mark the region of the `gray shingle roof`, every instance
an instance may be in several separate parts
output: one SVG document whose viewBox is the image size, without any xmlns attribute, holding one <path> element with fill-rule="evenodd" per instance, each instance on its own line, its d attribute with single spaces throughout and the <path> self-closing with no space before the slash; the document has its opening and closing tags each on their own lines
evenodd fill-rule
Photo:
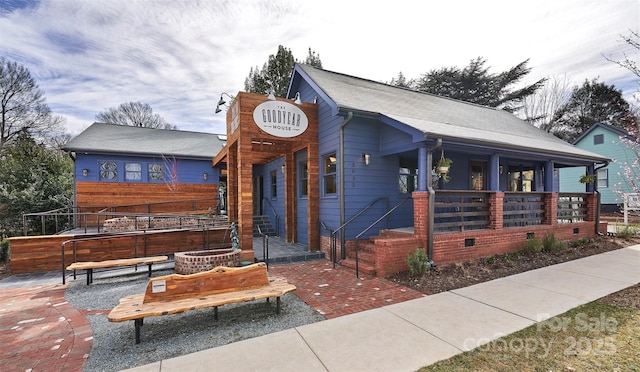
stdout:
<svg viewBox="0 0 640 372">
<path fill-rule="evenodd" d="M 482 143 L 496 146 L 531 150 L 552 154 L 564 155 L 592 160 L 596 162 L 608 160 L 600 155 L 583 150 L 563 141 L 558 138 L 535 127 L 506 111 L 406 89 L 338 73 L 319 69 L 306 65 L 297 65 L 337 106 L 339 110 L 347 111 L 352 110 L 380 114 L 412 127 L 432 137 L 454 138 L 462 142 Z"/>
<path fill-rule="evenodd" d="M 94 123 L 74 138 L 64 147 L 65 151 L 96 153 L 107 153 L 129 155 L 142 155 L 151 156 L 160 154 L 186 158 L 194 158 L 213 159 L 223 147 L 226 141 L 226 136 L 215 134 L 174 130 L 156 129 L 101 123 Z"/>
</svg>

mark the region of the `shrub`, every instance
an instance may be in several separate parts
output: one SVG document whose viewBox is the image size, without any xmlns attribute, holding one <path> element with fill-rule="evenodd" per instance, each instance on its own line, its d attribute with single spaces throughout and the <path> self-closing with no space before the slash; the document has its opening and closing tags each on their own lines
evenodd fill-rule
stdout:
<svg viewBox="0 0 640 372">
<path fill-rule="evenodd" d="M 619 238 L 625 239 L 629 239 L 637 235 L 638 229 L 639 228 L 633 225 L 628 225 L 621 229 L 617 229 L 615 236 Z"/>
<path fill-rule="evenodd" d="M 0 262 L 6 262 L 9 258 L 9 240 L 4 240 L 0 241 Z"/>
<path fill-rule="evenodd" d="M 430 268 L 430 264 L 428 258 L 424 249 L 417 248 L 413 253 L 409 253 L 408 258 L 407 256 L 407 261 L 410 271 L 412 275 L 422 275 Z"/>
<path fill-rule="evenodd" d="M 523 242 L 522 249 L 525 254 L 540 253 L 543 249 L 543 245 L 541 241 L 537 239 L 533 238 L 532 239 L 528 239 Z"/>
<path fill-rule="evenodd" d="M 588 240 L 584 238 L 580 239 L 578 239 L 571 242 L 570 241 L 570 246 L 574 248 L 580 247 L 583 246 L 588 243 Z"/>
<path fill-rule="evenodd" d="M 544 236 L 542 241 L 543 251 L 547 252 L 551 252 L 561 250 L 566 248 L 567 244 L 564 242 L 556 238 L 554 233 L 549 233 Z"/>
</svg>

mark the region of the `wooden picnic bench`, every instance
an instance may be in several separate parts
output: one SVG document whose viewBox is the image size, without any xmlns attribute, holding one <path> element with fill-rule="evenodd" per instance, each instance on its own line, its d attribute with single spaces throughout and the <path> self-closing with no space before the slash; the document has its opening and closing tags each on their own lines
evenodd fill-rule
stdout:
<svg viewBox="0 0 640 372">
<path fill-rule="evenodd" d="M 140 343 L 140 331 L 145 317 L 154 316 L 170 315 L 198 309 L 214 307 L 214 319 L 218 320 L 218 307 L 227 304 L 263 299 L 276 298 L 276 313 L 280 314 L 280 296 L 295 290 L 295 286 L 288 283 L 283 277 L 269 277 L 265 263 L 258 263 L 247 266 L 235 268 L 220 266 L 208 271 L 187 275 L 174 274 L 150 279 L 148 283 L 144 294 L 136 294 L 127 296 L 121 299 L 119 303 L 108 315 L 108 320 L 112 322 L 119 322 L 134 320 L 135 332 L 135 344 Z"/>
<path fill-rule="evenodd" d="M 97 261 L 76 262 L 66 267 L 66 270 L 74 270 L 74 279 L 76 270 L 86 270 L 87 282 L 87 286 L 93 282 L 93 269 L 126 266 L 131 266 L 144 264 L 148 265 L 148 269 L 149 277 L 151 277 L 152 269 L 152 264 L 168 261 L 168 256 L 152 256 L 150 257 L 143 257 Z"/>
</svg>

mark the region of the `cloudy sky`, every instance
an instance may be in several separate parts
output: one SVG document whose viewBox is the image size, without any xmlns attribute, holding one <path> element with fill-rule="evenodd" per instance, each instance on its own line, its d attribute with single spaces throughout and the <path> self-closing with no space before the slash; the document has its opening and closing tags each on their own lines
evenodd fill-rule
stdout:
<svg viewBox="0 0 640 372">
<path fill-rule="evenodd" d="M 640 0 L 547 0 L 525 1 L 502 0 L 392 1 L 325 0 L 319 1 L 263 0 L 1 0 L 0 5 L 0 55 L 26 65 L 40 85 L 52 110 L 66 119 L 67 131 L 74 136 L 93 122 L 97 113 L 125 102 L 138 101 L 150 104 L 157 113 L 182 130 L 225 133 L 224 115 L 213 112 L 222 91 L 234 95 L 241 90 L 251 67 L 262 66 L 280 45 L 290 48 L 296 58 L 303 60 L 310 48 L 318 53 L 325 69 L 378 81 L 389 81 L 401 71 L 408 79 L 445 66 L 466 66 L 470 60 L 480 56 L 486 59 L 491 72 L 501 72 L 527 59 L 532 70 L 527 82 L 550 76 L 565 77 L 575 85 L 593 77 L 617 87 L 629 101 L 638 90 L 637 77 L 605 59 L 640 58 L 637 51 L 623 42 L 621 36 L 640 29 Z"/>
</svg>

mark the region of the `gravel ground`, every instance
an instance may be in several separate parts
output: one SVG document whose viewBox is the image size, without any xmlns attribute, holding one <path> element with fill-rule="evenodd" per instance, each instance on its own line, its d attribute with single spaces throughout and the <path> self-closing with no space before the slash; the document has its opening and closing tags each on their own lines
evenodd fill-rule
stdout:
<svg viewBox="0 0 640 372">
<path fill-rule="evenodd" d="M 292 293 L 287 294 L 281 298 L 281 314 L 275 314 L 275 299 L 268 303 L 264 300 L 226 305 L 219 308 L 219 321 L 214 321 L 214 308 L 190 311 L 185 313 L 166 316 L 144 318 L 144 325 L 141 329 L 141 343 L 135 346 L 133 321 L 114 323 L 107 321 L 107 313 L 118 304 L 119 299 L 127 295 L 144 292 L 148 279 L 144 274 L 106 279 L 97 279 L 88 287 L 83 280 L 72 281 L 65 293 L 66 300 L 80 311 L 86 310 L 94 312 L 105 310 L 99 315 L 87 315 L 93 331 L 93 343 L 89 357 L 84 366 L 84 371 L 116 371 L 142 365 L 279 331 L 324 320 L 323 316 Z M 173 273 L 173 270 L 164 272 L 155 272 L 153 277 Z"/>
</svg>

